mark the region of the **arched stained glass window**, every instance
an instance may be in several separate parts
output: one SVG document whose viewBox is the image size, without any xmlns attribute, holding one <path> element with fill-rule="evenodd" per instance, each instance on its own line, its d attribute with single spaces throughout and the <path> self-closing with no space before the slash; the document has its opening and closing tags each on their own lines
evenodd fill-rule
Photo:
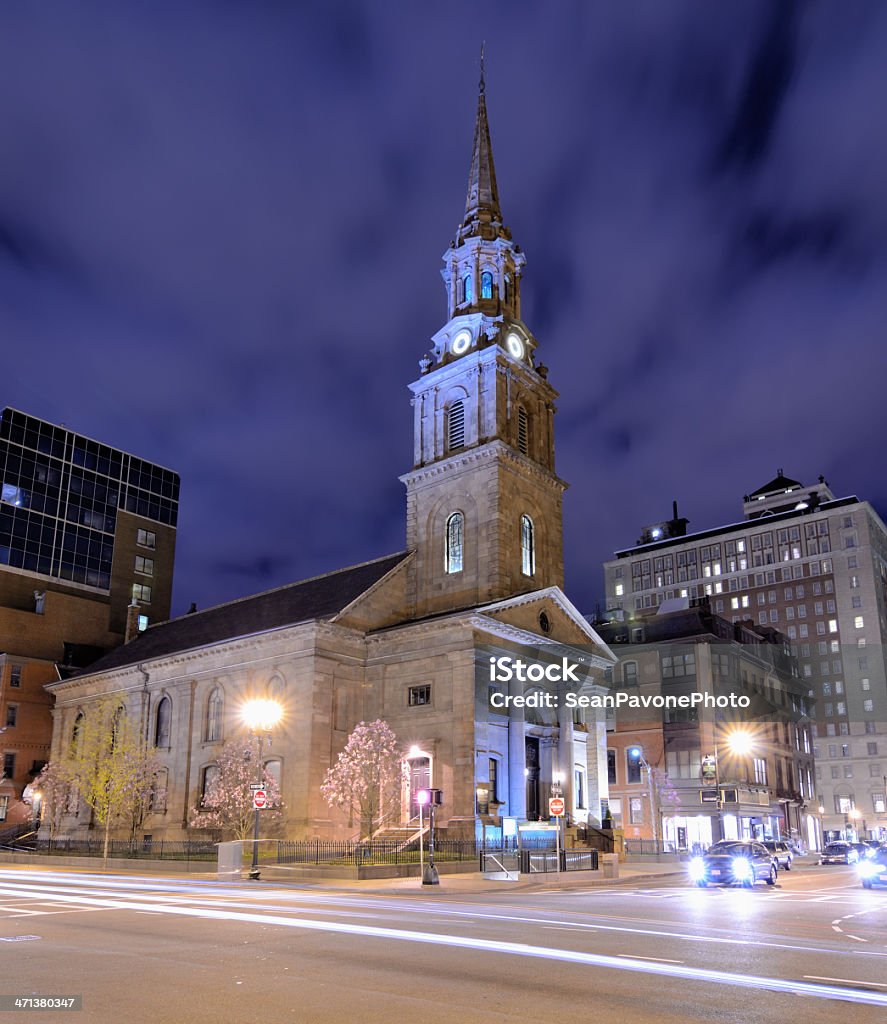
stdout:
<svg viewBox="0 0 887 1024">
<path fill-rule="evenodd" d="M 168 696 L 164 696 L 157 706 L 155 722 L 155 747 L 170 747 L 171 708 L 171 702 Z"/>
<path fill-rule="evenodd" d="M 207 699 L 204 735 L 205 741 L 212 742 L 221 739 L 222 727 L 222 718 L 224 702 L 223 694 L 220 688 L 216 686 Z"/>
<path fill-rule="evenodd" d="M 486 299 L 491 299 L 493 296 L 493 276 L 491 272 L 486 271 L 481 274 L 481 298 Z"/>
<path fill-rule="evenodd" d="M 447 448 L 451 451 L 463 447 L 465 442 L 465 414 L 464 403 L 461 399 L 451 403 L 447 410 L 446 422 Z"/>
<path fill-rule="evenodd" d="M 448 574 L 461 572 L 463 568 L 463 547 L 464 517 L 461 512 L 455 512 L 447 519 L 446 528 L 446 542 L 445 569 Z"/>
<path fill-rule="evenodd" d="M 523 575 L 532 577 L 535 573 L 535 548 L 534 525 L 530 517 L 524 513 L 520 520 L 521 559 Z"/>
<path fill-rule="evenodd" d="M 471 274 L 466 274 L 462 280 L 462 287 L 463 303 L 471 303 L 473 299 L 472 279 Z"/>
</svg>

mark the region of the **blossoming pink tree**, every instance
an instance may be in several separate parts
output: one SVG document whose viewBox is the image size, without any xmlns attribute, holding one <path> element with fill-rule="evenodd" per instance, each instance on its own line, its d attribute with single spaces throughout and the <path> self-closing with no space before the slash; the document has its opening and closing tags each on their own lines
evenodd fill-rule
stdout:
<svg viewBox="0 0 887 1024">
<path fill-rule="evenodd" d="M 400 801 L 408 770 L 396 737 L 386 721 L 378 720 L 371 723 L 360 722 L 351 734 L 335 765 L 328 770 L 320 789 L 329 806 L 348 811 L 348 827 L 353 827 L 355 816 L 360 821 L 361 837 L 370 837 L 381 824 L 399 811 Z"/>
<path fill-rule="evenodd" d="M 216 770 L 209 783 L 200 807 L 191 816 L 190 823 L 192 827 L 218 830 L 225 836 L 241 840 L 248 840 L 252 833 L 255 817 L 251 785 L 256 782 L 257 770 L 255 745 L 248 740 L 241 739 L 227 742 L 216 761 Z M 261 811 L 263 825 L 281 821 L 282 802 L 276 778 L 266 767 L 262 773 L 267 799 L 266 807 Z"/>
</svg>

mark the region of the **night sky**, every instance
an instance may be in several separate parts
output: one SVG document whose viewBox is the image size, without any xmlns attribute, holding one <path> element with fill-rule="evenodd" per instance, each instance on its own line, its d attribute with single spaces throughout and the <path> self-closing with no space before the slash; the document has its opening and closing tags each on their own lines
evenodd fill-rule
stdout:
<svg viewBox="0 0 887 1024">
<path fill-rule="evenodd" d="M 477 92 L 479 47 L 487 39 L 487 98 L 503 215 L 527 257 L 522 310 L 561 396 L 556 424 L 558 472 L 572 485 L 565 498 L 566 591 L 585 612 L 602 596 L 602 561 L 637 540 L 642 525 L 669 517 L 676 498 L 693 531 L 740 519 L 742 495 L 772 478 L 779 467 L 806 484 L 823 473 L 838 495 L 857 493 L 887 513 L 884 447 L 887 436 L 887 5 L 882 2 L 689 1 L 417 2 L 4 4 L 0 11 L 0 400 L 176 470 L 183 477 L 174 610 L 212 604 L 404 548 L 404 492 L 397 476 L 412 467 L 409 384 L 446 313 L 440 261 L 463 214 Z"/>
</svg>

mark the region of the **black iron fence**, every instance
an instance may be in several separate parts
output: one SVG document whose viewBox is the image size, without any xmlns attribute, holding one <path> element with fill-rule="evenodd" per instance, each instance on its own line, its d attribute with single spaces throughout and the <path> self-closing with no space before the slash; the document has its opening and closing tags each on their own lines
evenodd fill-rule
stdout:
<svg viewBox="0 0 887 1024">
<path fill-rule="evenodd" d="M 420 848 L 418 840 L 403 841 L 392 839 L 370 840 L 364 842 L 311 839 L 298 841 L 277 841 L 277 863 L 286 864 L 360 866 L 378 864 L 405 864 L 418 863 L 420 859 Z M 492 845 L 469 839 L 453 839 L 437 838 L 434 844 L 434 858 L 437 863 L 475 861 L 483 850 L 509 851 L 516 849 L 516 843 L 511 841 Z M 523 841 L 522 845 L 525 850 L 554 850 L 554 839 L 535 839 Z M 428 837 L 423 841 L 423 856 L 428 859 Z"/>
<path fill-rule="evenodd" d="M 562 871 L 599 870 L 599 852 L 594 849 L 552 849 L 536 850 L 523 848 L 508 850 L 493 850 L 485 849 L 480 852 L 480 871 L 485 872 L 519 872 L 530 874 Z"/>
<path fill-rule="evenodd" d="M 108 847 L 108 856 L 113 858 L 194 861 L 215 861 L 217 857 L 217 844 L 209 840 L 197 840 L 175 841 L 161 840 L 155 841 L 110 839 Z M 102 837 L 45 839 L 37 838 L 32 834 L 13 839 L 3 844 L 3 849 L 17 852 L 56 855 L 102 857 L 104 853 L 104 841 Z"/>
<path fill-rule="evenodd" d="M 647 855 L 672 854 L 677 852 L 674 841 L 646 839 L 626 839 L 624 845 L 626 854 Z"/>
</svg>

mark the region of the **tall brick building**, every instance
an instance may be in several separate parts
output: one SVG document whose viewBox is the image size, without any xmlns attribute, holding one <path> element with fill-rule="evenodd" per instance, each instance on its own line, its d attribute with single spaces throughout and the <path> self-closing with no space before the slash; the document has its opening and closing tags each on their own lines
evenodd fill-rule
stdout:
<svg viewBox="0 0 887 1024">
<path fill-rule="evenodd" d="M 48 758 L 51 735 L 51 699 L 43 686 L 123 643 L 131 604 L 136 603 L 142 626 L 169 618 L 180 478 L 174 473 L 64 428 L 7 407 L 0 418 L 0 744 L 4 779 L 0 782 L 0 820 L 16 821 L 30 812 L 20 800 L 26 787 Z"/>
<path fill-rule="evenodd" d="M 239 708 L 248 697 L 273 696 L 285 709 L 267 762 L 279 778 L 286 809 L 285 833 L 294 836 L 354 834 L 344 815 L 330 811 L 319 785 L 358 721 L 385 718 L 401 741 L 410 779 L 395 818 L 405 824 L 417 815 L 416 791 L 430 784 L 444 793 L 438 821 L 452 835 L 472 835 L 510 819 L 547 817 L 549 793 L 560 782 L 572 818 L 599 824 L 607 787 L 603 714 L 493 706 L 488 658 L 531 651 L 544 657 L 569 652 L 586 665 L 582 692 L 596 693 L 613 656 L 563 593 L 562 483 L 554 469 L 554 392 L 536 355 L 537 341 L 521 318 L 520 293 L 524 257 L 502 220 L 482 82 L 479 97 L 465 215 L 443 259 L 448 318 L 420 363 L 420 378 L 412 384 L 414 460 L 407 475 L 407 551 L 154 626 L 80 675 L 51 686 L 56 698 L 55 758 L 70 744 L 77 717 L 101 693 L 120 693 L 130 713 L 139 717 L 164 766 L 146 832 L 154 837 L 182 835 L 202 796 L 224 740 L 245 735 Z M 537 688 L 515 680 L 505 689 L 515 697 Z M 85 816 L 65 823 L 71 831 L 86 825 Z"/>
<path fill-rule="evenodd" d="M 809 696 L 815 699 L 816 796 L 806 801 L 808 810 L 820 815 L 826 837 L 872 835 L 887 838 L 887 673 L 884 654 L 887 637 L 887 527 L 871 504 L 855 496 L 835 497 L 824 478 L 809 486 L 789 478 L 780 469 L 775 478 L 743 497 L 743 520 L 687 535 L 687 520 L 677 516 L 645 528 L 636 546 L 619 551 L 604 567 L 607 608 L 621 611 L 626 619 L 648 612 L 671 598 L 708 599 L 713 612 L 735 621 L 746 620 L 780 630 L 792 644 Z"/>
</svg>

